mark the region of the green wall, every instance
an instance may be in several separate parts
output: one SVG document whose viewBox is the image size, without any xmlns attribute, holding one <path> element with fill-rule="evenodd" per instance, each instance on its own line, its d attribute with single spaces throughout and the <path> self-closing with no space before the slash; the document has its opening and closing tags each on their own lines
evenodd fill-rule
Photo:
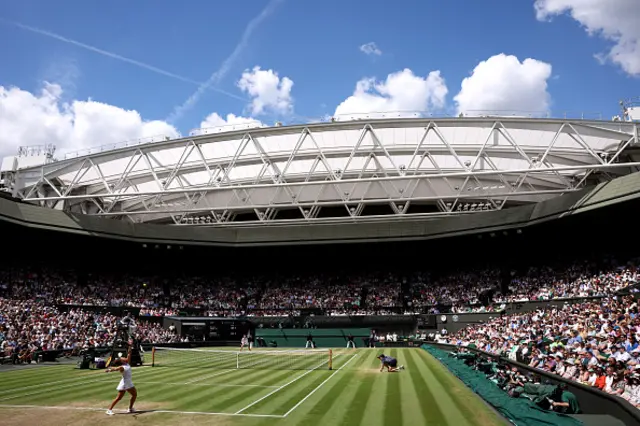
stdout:
<svg viewBox="0 0 640 426">
<path fill-rule="evenodd" d="M 317 347 L 346 347 L 348 334 L 353 334 L 356 346 L 361 347 L 364 345 L 362 338 L 368 338 L 371 329 L 364 328 L 326 329 L 262 329 L 259 328 L 255 330 L 255 337 L 262 337 L 268 345 L 272 341 L 276 341 L 278 347 L 304 348 L 306 344 L 307 336 L 310 332 Z"/>
</svg>

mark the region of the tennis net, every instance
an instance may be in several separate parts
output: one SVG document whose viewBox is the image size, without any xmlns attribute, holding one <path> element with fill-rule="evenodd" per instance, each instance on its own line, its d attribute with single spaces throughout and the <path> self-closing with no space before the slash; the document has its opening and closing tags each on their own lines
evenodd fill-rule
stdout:
<svg viewBox="0 0 640 426">
<path fill-rule="evenodd" d="M 176 348 L 154 347 L 152 353 L 152 366 L 157 367 L 207 368 L 230 369 L 260 369 L 283 370 L 300 370 L 333 369 L 333 353 L 331 349 L 313 350 L 270 350 L 238 351 Z"/>
</svg>

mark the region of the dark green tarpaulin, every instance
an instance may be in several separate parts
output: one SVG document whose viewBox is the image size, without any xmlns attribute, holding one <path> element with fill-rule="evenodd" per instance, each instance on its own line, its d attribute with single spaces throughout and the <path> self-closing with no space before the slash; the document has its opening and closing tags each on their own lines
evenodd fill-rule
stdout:
<svg viewBox="0 0 640 426">
<path fill-rule="evenodd" d="M 518 426 L 541 426 L 545 425 L 566 426 L 581 426 L 582 422 L 568 416 L 542 410 L 534 405 L 534 403 L 524 398 L 512 398 L 488 379 L 484 373 L 472 369 L 465 364 L 463 360 L 449 356 L 449 352 L 440 349 L 429 345 L 421 346 L 444 365 L 466 385 L 493 407 L 503 416 Z"/>
</svg>

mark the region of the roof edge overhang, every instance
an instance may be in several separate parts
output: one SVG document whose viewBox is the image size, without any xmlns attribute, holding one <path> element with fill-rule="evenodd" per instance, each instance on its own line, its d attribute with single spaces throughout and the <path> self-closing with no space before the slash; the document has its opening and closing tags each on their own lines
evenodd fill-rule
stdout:
<svg viewBox="0 0 640 426">
<path fill-rule="evenodd" d="M 389 221 L 331 224 L 313 224 L 289 226 L 281 225 L 226 229 L 222 228 L 190 227 L 127 223 L 89 216 L 67 213 L 0 198 L 0 219 L 9 222 L 27 227 L 142 243 L 162 244 L 197 245 L 232 247 L 292 245 L 413 240 L 425 240 L 521 228 L 599 208 L 640 198 L 640 171 L 597 186 L 534 204 L 498 211 L 482 212 L 459 216 L 434 219 L 414 218 L 409 217 L 399 220 L 396 216 Z"/>
</svg>

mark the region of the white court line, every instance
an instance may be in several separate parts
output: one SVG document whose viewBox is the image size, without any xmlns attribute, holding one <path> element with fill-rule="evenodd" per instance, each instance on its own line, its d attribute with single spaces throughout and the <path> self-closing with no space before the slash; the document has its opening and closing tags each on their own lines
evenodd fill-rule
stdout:
<svg viewBox="0 0 640 426">
<path fill-rule="evenodd" d="M 187 382 L 183 383 L 185 384 L 190 384 L 195 383 L 217 376 L 235 371 L 238 371 L 236 370 L 222 370 L 224 371 L 220 371 L 214 374 L 208 375 L 204 375 L 206 376 Z"/>
<path fill-rule="evenodd" d="M 332 378 L 335 374 L 341 370 L 356 357 L 359 355 L 355 353 L 350 359 L 337 370 L 336 370 L 326 379 L 321 383 L 307 395 L 293 407 L 287 412 L 282 417 L 286 417 L 297 408 L 310 397 L 319 389 Z"/>
<path fill-rule="evenodd" d="M 312 372 L 317 371 L 317 368 L 318 368 L 326 363 L 324 361 L 320 366 L 316 367 L 316 369 L 312 369 L 281 386 L 276 389 L 268 394 L 253 402 L 247 406 L 236 412 L 235 414 L 239 414 L 243 411 L 244 411 L 265 399 L 291 384 L 303 377 Z"/>
<path fill-rule="evenodd" d="M 248 384 L 232 384 L 212 383 L 208 384 L 196 383 L 184 383 L 153 381 L 136 381 L 136 384 L 140 383 L 141 384 L 154 384 L 177 385 L 186 385 L 207 387 L 209 386 L 232 387 L 249 387 L 270 388 L 275 388 L 279 386 L 256 385 Z"/>
<path fill-rule="evenodd" d="M 167 410 L 141 410 L 136 414 L 145 414 L 164 413 L 171 414 L 202 415 L 225 416 L 253 417 L 274 418 L 283 418 L 283 415 L 261 414 L 239 414 L 235 413 L 213 412 L 183 411 Z M 105 412 L 106 408 L 88 407 L 50 406 L 26 405 L 8 405 L 0 404 L 0 408 L 35 409 L 48 409 L 69 410 L 84 411 Z M 126 411 L 113 410 L 120 414 L 128 414 Z M 136 415 L 135 414 L 129 414 L 130 415 Z"/>
</svg>

